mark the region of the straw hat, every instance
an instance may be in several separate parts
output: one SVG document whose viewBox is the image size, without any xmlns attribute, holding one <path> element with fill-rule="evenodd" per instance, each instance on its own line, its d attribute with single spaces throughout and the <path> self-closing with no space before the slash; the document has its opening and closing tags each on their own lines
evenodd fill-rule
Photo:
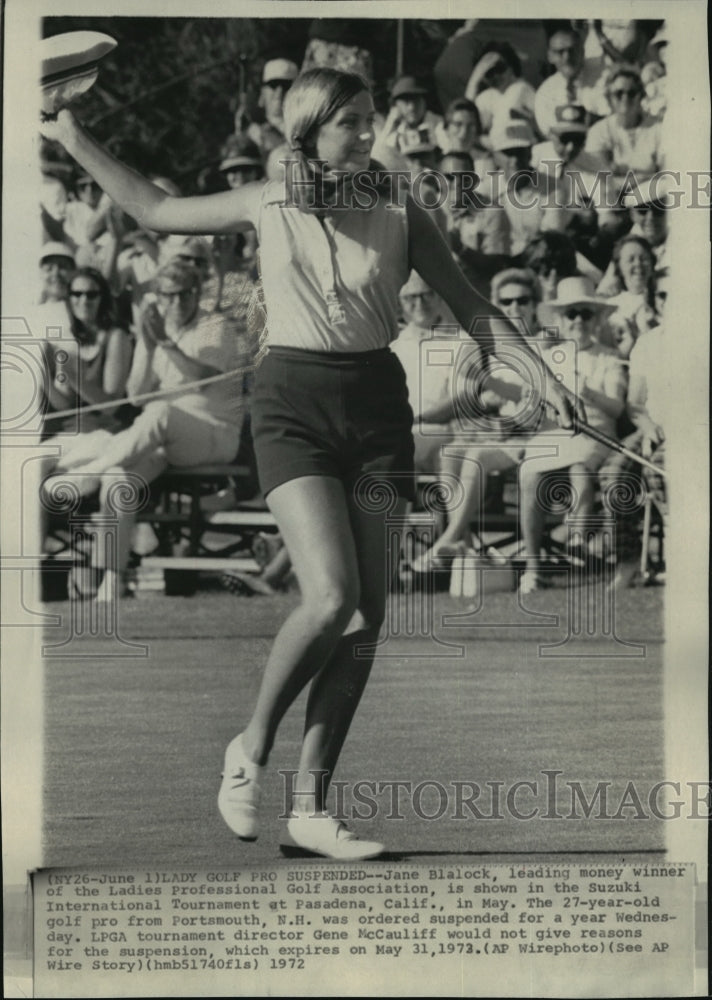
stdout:
<svg viewBox="0 0 712 1000">
<path fill-rule="evenodd" d="M 591 279 L 583 274 L 562 279 L 557 285 L 557 298 L 549 301 L 545 304 L 552 309 L 563 310 L 575 305 L 585 305 L 602 312 L 615 312 L 616 306 L 611 304 L 606 300 L 596 294 L 594 285 Z"/>
</svg>

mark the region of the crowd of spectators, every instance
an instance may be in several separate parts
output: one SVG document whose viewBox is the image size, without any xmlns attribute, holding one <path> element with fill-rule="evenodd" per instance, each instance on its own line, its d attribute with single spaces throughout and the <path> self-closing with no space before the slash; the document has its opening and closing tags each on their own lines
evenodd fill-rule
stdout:
<svg viewBox="0 0 712 1000">
<path fill-rule="evenodd" d="M 655 361 L 663 314 L 668 203 L 657 181 L 666 161 L 661 129 L 666 107 L 666 36 L 664 23 L 640 21 L 474 21 L 467 21 L 454 33 L 433 66 L 414 67 L 388 83 L 389 102 L 378 119 L 372 157 L 382 169 L 405 171 L 427 205 L 429 190 L 442 233 L 469 281 L 522 329 L 568 386 L 583 398 L 590 423 L 646 454 L 662 453 L 664 393 Z M 59 468 L 78 473 L 83 492 L 102 491 L 106 474 L 138 469 L 150 480 L 168 465 L 232 460 L 249 429 L 249 365 L 265 321 L 259 307 L 259 250 L 254 233 L 198 238 L 155 234 L 118 209 L 90 177 L 45 145 L 40 209 L 44 238 L 39 265 L 37 324 L 65 331 L 47 343 L 46 438 L 66 441 Z M 576 514 L 592 510 L 599 471 L 608 484 L 617 473 L 605 448 L 580 435 L 565 439 L 531 403 L 525 373 L 496 368 L 467 341 L 438 298 L 414 272 L 401 292 L 402 330 L 393 347 L 406 369 L 414 415 L 418 471 L 458 477 L 465 498 L 447 512 L 443 533 L 417 561 L 421 572 L 443 567 L 471 545 L 491 473 L 519 474 L 521 530 L 527 562 L 520 586 L 525 593 L 546 585 L 540 562 L 543 522 L 541 477 L 565 470 L 575 484 Z M 373 61 L 362 39 L 350 39 L 347 20 L 326 39 L 313 32 L 301 62 L 281 52 L 264 54 L 258 102 L 251 108 L 238 96 L 233 120 L 227 121 L 219 160 L 205 166 L 194 187 L 203 193 L 279 177 L 289 156 L 281 122 L 284 97 L 301 69 L 324 64 L 358 71 L 373 81 Z M 232 371 L 240 373 L 216 386 L 149 403 L 128 427 L 120 406 L 127 393 L 181 385 Z M 622 529 L 617 581 L 630 582 L 636 557 L 634 517 Z M 103 593 L 123 588 L 129 539 L 116 566 Z M 172 195 L 182 193 L 172 178 L 153 178 Z M 647 407 L 646 383 L 653 387 L 654 407 Z M 429 369 L 425 353 L 440 360 Z"/>
</svg>

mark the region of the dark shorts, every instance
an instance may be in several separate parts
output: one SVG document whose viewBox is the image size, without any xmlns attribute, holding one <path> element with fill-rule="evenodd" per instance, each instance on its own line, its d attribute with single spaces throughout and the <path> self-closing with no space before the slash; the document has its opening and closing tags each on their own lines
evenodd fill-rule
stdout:
<svg viewBox="0 0 712 1000">
<path fill-rule="evenodd" d="M 316 352 L 280 347 L 271 349 L 258 368 L 251 403 L 251 419 L 260 486 L 264 495 L 283 483 L 302 476 L 319 475 L 339 478 L 350 492 L 364 475 L 370 474 L 359 486 L 359 491 L 369 489 L 368 483 L 387 482 L 400 497 L 414 498 L 412 415 L 402 365 L 389 349 L 350 354 Z"/>
</svg>

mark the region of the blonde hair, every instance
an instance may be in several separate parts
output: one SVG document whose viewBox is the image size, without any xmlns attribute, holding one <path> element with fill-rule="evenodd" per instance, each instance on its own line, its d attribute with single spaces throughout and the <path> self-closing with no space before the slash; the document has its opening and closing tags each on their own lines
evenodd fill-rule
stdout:
<svg viewBox="0 0 712 1000">
<path fill-rule="evenodd" d="M 313 211 L 322 208 L 324 178 L 316 157 L 316 140 L 318 129 L 329 120 L 343 106 L 363 91 L 371 92 L 365 79 L 358 74 L 339 70 L 329 67 L 320 67 L 300 73 L 286 95 L 283 108 L 284 132 L 291 151 L 292 161 L 287 165 L 286 178 L 288 201 L 304 211 Z"/>
</svg>

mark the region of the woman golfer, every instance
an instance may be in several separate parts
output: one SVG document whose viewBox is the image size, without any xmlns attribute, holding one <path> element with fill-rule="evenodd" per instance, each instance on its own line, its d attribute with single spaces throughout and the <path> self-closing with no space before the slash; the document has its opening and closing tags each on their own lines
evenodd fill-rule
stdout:
<svg viewBox="0 0 712 1000">
<path fill-rule="evenodd" d="M 261 487 L 288 549 L 300 585 L 301 602 L 280 629 L 267 662 L 257 700 L 246 728 L 227 747 L 218 807 L 228 826 L 243 840 L 256 839 L 261 776 L 283 715 L 310 681 L 302 747 L 288 831 L 296 846 L 331 859 L 363 859 L 381 854 L 383 845 L 361 839 L 325 811 L 327 788 L 372 666 L 363 649 L 376 641 L 384 615 L 389 575 L 383 513 L 368 501 L 368 482 L 390 490 L 403 502 L 413 493 L 411 415 L 402 367 L 387 347 L 397 334 L 398 293 L 413 267 L 449 305 L 460 324 L 470 331 L 477 317 L 492 317 L 472 333 L 484 349 L 499 353 L 498 334 L 526 354 L 538 391 L 555 407 L 563 427 L 571 427 L 575 403 L 496 309 L 474 291 L 457 268 L 433 219 L 407 195 L 396 201 L 380 191 L 366 197 L 355 190 L 355 175 L 368 171 L 374 136 L 374 105 L 366 83 L 358 76 L 324 67 L 303 73 L 290 88 L 284 107 L 285 132 L 294 157 L 283 182 L 249 184 L 225 193 L 174 199 L 101 149 L 65 109 L 42 129 L 47 138 L 59 140 L 114 200 L 149 229 L 177 233 L 228 233 L 254 228 L 259 239 L 270 348 L 257 373 L 251 410 Z"/>
</svg>

